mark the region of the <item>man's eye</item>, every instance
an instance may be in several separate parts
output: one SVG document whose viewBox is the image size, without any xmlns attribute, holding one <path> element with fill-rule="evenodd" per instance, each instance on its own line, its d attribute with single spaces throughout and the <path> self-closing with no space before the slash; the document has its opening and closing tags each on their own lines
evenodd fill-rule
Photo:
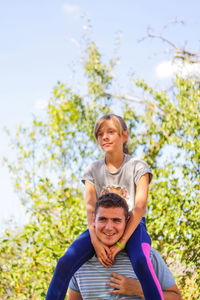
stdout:
<svg viewBox="0 0 200 300">
<path fill-rule="evenodd" d="M 99 218 L 100 219 L 98 220 L 103 222 L 107 219 L 105 218 Z"/>
<path fill-rule="evenodd" d="M 116 223 L 120 223 L 122 221 L 119 219 L 114 219 L 115 224 Z"/>
</svg>

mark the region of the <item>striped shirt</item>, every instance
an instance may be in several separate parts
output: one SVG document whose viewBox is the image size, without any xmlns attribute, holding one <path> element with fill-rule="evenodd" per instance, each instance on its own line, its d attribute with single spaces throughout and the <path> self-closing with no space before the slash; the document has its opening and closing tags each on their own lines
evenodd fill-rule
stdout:
<svg viewBox="0 0 200 300">
<path fill-rule="evenodd" d="M 108 292 L 114 289 L 106 285 L 106 282 L 109 282 L 108 276 L 110 276 L 111 272 L 115 272 L 125 276 L 130 277 L 137 279 L 132 267 L 131 263 L 125 251 L 121 251 L 116 257 L 113 266 L 108 268 L 104 268 L 99 262 L 96 256 L 94 256 L 77 271 L 70 282 L 70 289 L 81 293 L 83 300 L 90 300 L 99 299 L 103 300 L 112 299 L 121 299 L 119 300 L 128 299 L 141 300 L 140 296 L 128 296 L 116 294 L 111 294 Z M 150 257 L 156 274 L 161 286 L 162 290 L 166 290 L 167 289 L 175 284 L 174 278 L 171 272 L 168 268 L 164 261 L 156 250 L 151 249 Z"/>
</svg>

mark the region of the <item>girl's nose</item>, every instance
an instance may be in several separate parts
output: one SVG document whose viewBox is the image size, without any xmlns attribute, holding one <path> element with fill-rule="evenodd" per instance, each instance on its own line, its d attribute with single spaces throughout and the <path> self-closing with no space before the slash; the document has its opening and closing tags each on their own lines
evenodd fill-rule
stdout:
<svg viewBox="0 0 200 300">
<path fill-rule="evenodd" d="M 106 132 L 104 133 L 103 134 L 103 139 L 106 139 L 108 136 Z"/>
</svg>

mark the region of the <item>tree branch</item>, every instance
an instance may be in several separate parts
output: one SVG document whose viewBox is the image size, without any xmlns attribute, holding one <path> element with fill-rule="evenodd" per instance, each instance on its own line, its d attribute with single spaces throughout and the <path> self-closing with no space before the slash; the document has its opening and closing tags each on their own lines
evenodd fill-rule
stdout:
<svg viewBox="0 0 200 300">
<path fill-rule="evenodd" d="M 159 109 L 161 115 L 164 115 L 164 113 L 162 109 L 156 105 L 156 103 L 151 102 L 144 99 L 142 99 L 136 96 L 132 96 L 127 94 L 115 94 L 109 93 L 105 91 L 104 92 L 104 96 L 110 97 L 111 98 L 115 98 L 121 100 L 123 99 L 132 102 L 136 102 L 142 104 L 143 104 L 149 109 L 155 112 L 156 109 Z"/>
<path fill-rule="evenodd" d="M 174 59 L 181 59 L 182 61 L 186 61 L 190 63 L 199 63 L 200 61 L 200 52 L 194 53 L 183 48 L 178 47 L 177 45 L 172 42 L 163 35 L 163 31 L 167 29 L 169 25 L 169 24 L 176 23 L 184 24 L 184 21 L 180 21 L 176 19 L 169 22 L 164 26 L 163 27 L 159 34 L 154 33 L 154 30 L 150 27 L 147 28 L 147 35 L 138 41 L 140 42 L 145 41 L 143 40 L 151 38 L 159 39 L 165 43 L 166 43 L 171 46 L 174 50 Z"/>
</svg>

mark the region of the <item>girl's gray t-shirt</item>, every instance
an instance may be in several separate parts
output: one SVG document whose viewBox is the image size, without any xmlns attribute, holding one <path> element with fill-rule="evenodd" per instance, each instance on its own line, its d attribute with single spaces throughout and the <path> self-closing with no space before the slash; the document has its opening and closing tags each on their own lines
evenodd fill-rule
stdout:
<svg viewBox="0 0 200 300">
<path fill-rule="evenodd" d="M 144 174 L 149 173 L 149 182 L 151 182 L 153 176 L 151 170 L 148 166 L 146 162 L 135 157 L 125 154 L 124 160 L 119 169 L 115 173 L 111 173 L 106 166 L 105 159 L 102 159 L 93 163 L 87 167 L 84 173 L 82 180 L 83 182 L 87 181 L 94 185 L 96 190 L 97 199 L 102 195 L 108 193 L 114 193 L 118 194 L 126 200 L 128 204 L 130 210 L 132 210 L 135 204 L 135 200 L 136 186 L 139 180 Z"/>
</svg>

